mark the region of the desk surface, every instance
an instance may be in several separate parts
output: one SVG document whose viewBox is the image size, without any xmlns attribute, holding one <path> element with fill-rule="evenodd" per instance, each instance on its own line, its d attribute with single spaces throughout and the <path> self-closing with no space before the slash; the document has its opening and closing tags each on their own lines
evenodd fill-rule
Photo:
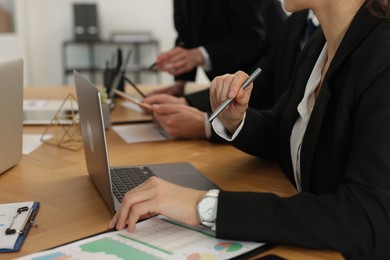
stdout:
<svg viewBox="0 0 390 260">
<path fill-rule="evenodd" d="M 83 150 L 73 151 L 46 144 L 28 155 L 24 155 L 20 163 L 16 166 L 0 176 L 0 203 L 6 203 L 35 200 L 41 202 L 41 208 L 36 220 L 36 225 L 31 230 L 20 252 L 14 253 L 1 254 L 0 259 L 10 259 L 49 248 L 94 234 L 106 230 L 111 214 L 88 177 Z M 282 196 L 290 196 L 296 192 L 292 186 L 276 164 L 243 153 L 228 145 L 218 144 L 213 144 L 205 140 L 188 140 L 127 144 L 112 130 L 107 130 L 107 136 L 110 165 L 120 165 L 185 161 L 193 165 L 224 190 L 245 191 L 272 192 Z M 340 254 L 325 250 L 313 250 L 284 246 L 278 246 L 264 253 L 277 255 L 290 259 L 342 259 Z M 50 96 L 42 94 L 42 88 L 26 89 L 25 94 L 28 98 L 58 98 L 73 90 L 72 88 L 50 89 Z M 27 126 L 23 128 L 25 134 L 42 134 L 46 127 L 42 126 Z"/>
</svg>

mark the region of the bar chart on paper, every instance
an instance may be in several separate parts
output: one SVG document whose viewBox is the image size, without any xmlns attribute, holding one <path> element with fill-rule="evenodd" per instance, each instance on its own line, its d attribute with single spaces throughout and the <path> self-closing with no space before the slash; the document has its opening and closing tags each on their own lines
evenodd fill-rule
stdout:
<svg viewBox="0 0 390 260">
<path fill-rule="evenodd" d="M 247 252 L 262 246 L 262 243 L 229 241 L 216 239 L 209 229 L 198 227 L 192 227 L 180 224 L 161 217 L 156 217 L 137 224 L 135 233 L 130 233 L 125 230 L 107 233 L 80 241 L 48 251 L 34 254 L 21 258 L 23 259 L 46 260 L 90 259 L 144 259 L 148 260 L 157 259 L 176 259 L 199 260 L 229 259 Z"/>
<path fill-rule="evenodd" d="M 63 250 L 55 251 L 55 252 L 31 258 L 35 260 L 62 260 L 85 259 L 143 259 L 147 260 L 151 259 L 159 259 L 154 257 L 121 243 L 111 239 L 103 237 L 94 241 L 65 249 Z"/>
</svg>

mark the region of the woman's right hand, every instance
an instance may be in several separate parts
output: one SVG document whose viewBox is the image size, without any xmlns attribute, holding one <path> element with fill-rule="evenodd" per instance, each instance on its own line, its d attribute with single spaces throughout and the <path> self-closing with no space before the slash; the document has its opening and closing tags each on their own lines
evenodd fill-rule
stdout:
<svg viewBox="0 0 390 260">
<path fill-rule="evenodd" d="M 228 98 L 234 99 L 233 101 L 225 110 L 221 112 L 218 117 L 230 133 L 234 133 L 240 124 L 248 107 L 251 91 L 253 87 L 253 83 L 248 86 L 245 90 L 240 89 L 242 85 L 248 77 L 248 75 L 241 71 L 239 71 L 234 74 L 228 74 L 214 78 L 211 84 L 210 89 L 210 100 L 212 109 L 214 112 L 216 108 Z"/>
</svg>

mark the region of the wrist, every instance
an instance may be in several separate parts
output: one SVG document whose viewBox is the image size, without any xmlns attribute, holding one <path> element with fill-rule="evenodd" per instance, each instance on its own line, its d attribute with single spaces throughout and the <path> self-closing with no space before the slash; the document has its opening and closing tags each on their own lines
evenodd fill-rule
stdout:
<svg viewBox="0 0 390 260">
<path fill-rule="evenodd" d="M 201 221 L 198 211 L 198 206 L 201 201 L 205 195 L 206 195 L 207 191 L 201 191 L 198 195 L 197 199 L 196 200 L 195 207 L 193 208 L 195 211 L 196 223 L 194 224 L 198 225 L 201 225 Z"/>
<path fill-rule="evenodd" d="M 199 50 L 201 53 L 203 60 L 203 64 L 202 62 L 203 69 L 207 72 L 212 70 L 212 66 L 211 59 L 209 54 L 205 48 L 206 47 L 201 46 L 200 45 Z"/>
<path fill-rule="evenodd" d="M 169 93 L 168 91 L 168 94 L 178 97 L 183 96 L 184 94 L 186 81 L 178 80 L 177 80 L 171 88 L 171 92 Z"/>
<path fill-rule="evenodd" d="M 185 87 L 186 81 L 184 80 L 176 80 L 174 84 L 174 86 L 178 87 L 179 88 L 184 88 Z"/>
<path fill-rule="evenodd" d="M 187 106 L 188 106 L 188 103 L 185 97 L 179 97 L 178 100 L 179 100 L 179 104 L 181 104 Z"/>
<path fill-rule="evenodd" d="M 208 139 L 210 139 L 212 134 L 211 129 L 211 124 L 208 119 L 209 117 L 207 113 L 204 113 L 204 127 L 205 137 Z"/>
<path fill-rule="evenodd" d="M 197 65 L 198 66 L 203 66 L 205 62 L 204 58 L 200 49 L 201 48 L 193 48 L 195 49 L 191 49 L 190 52 L 192 52 L 193 61 L 196 68 Z"/>
<path fill-rule="evenodd" d="M 223 123 L 226 129 L 230 134 L 231 135 L 233 135 L 237 130 L 241 124 L 243 120 L 244 117 L 239 118 L 241 119 L 231 120 L 221 120 Z"/>
</svg>

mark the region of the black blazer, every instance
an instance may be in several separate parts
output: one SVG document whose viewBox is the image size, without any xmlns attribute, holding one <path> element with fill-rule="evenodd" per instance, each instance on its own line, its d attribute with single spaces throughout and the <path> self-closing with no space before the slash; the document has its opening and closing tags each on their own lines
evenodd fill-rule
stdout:
<svg viewBox="0 0 390 260">
<path fill-rule="evenodd" d="M 287 89 L 297 58 L 301 51 L 300 43 L 305 33 L 308 11 L 304 10 L 299 12 L 294 13 L 287 18 L 280 27 L 280 31 L 276 32 L 275 41 L 270 51 L 257 64 L 263 71 L 261 75 L 254 83 L 254 88 L 253 88 L 249 105 L 251 108 L 264 109 L 270 109 L 274 104 Z M 197 92 L 185 96 L 188 103 L 192 106 L 197 108 L 202 111 L 211 111 L 209 96 L 210 94 L 209 89 Z"/>
<path fill-rule="evenodd" d="M 277 102 L 282 94 L 286 91 L 293 73 L 297 58 L 301 51 L 301 43 L 305 36 L 308 13 L 308 9 L 300 12 L 293 13 L 284 23 L 276 39 L 274 46 L 265 58 L 260 61 L 259 65 L 263 70 L 262 74 L 254 83 L 255 86 L 252 92 L 249 105 L 251 108 L 264 109 L 270 109 Z"/>
<path fill-rule="evenodd" d="M 176 45 L 186 48 L 192 48 L 204 46 L 210 56 L 213 68 L 212 70 L 206 73 L 210 81 L 216 76 L 228 73 L 232 73 L 240 69 L 248 72 L 268 50 L 275 37 L 274 35 L 286 16 L 278 0 L 192 0 L 174 0 L 174 23 L 178 36 L 176 40 Z M 183 74 L 175 78 L 177 80 L 195 81 L 196 69 L 190 72 Z"/>
<path fill-rule="evenodd" d="M 334 58 L 326 75 L 306 130 L 301 150 L 301 168 L 303 192 L 289 198 L 280 198 L 274 194 L 221 192 L 219 196 L 217 223 L 217 236 L 223 238 L 261 241 L 315 248 L 325 248 L 337 250 L 347 257 L 378 259 L 387 259 L 390 255 L 390 61 L 390 21 L 373 17 L 363 6 L 351 24 Z M 293 126 L 298 117 L 297 106 L 302 99 L 306 84 L 325 42 L 323 34 L 320 29 L 309 43 L 298 60 L 296 73 L 293 77 L 291 86 L 272 110 L 264 112 L 248 110 L 243 129 L 233 143 L 241 150 L 259 156 L 275 156 L 289 179 L 294 183 L 290 151 L 290 137 Z"/>
</svg>

